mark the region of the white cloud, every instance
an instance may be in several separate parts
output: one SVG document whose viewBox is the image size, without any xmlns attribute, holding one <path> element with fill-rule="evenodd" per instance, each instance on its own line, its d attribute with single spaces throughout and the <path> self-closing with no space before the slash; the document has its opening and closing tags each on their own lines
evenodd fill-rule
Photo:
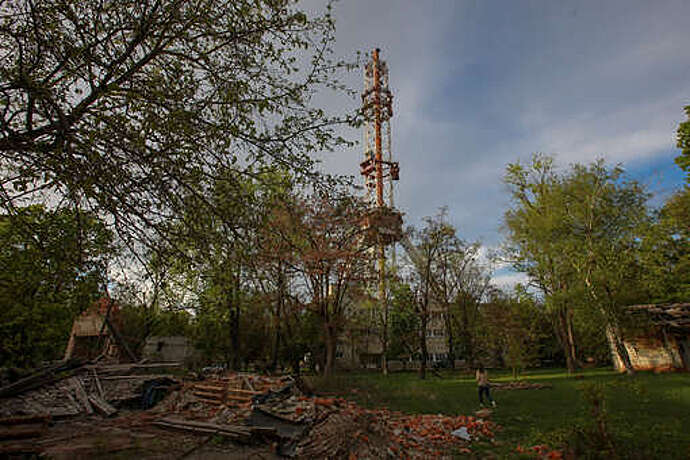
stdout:
<svg viewBox="0 0 690 460">
<path fill-rule="evenodd" d="M 438 2 L 350 0 L 336 3 L 338 51 L 345 55 L 379 46 L 390 67 L 391 86 L 394 93 L 393 150 L 402 167 L 396 202 L 407 214 L 408 222 L 418 223 L 421 216 L 433 215 L 440 206 L 448 205 L 451 219 L 465 239 L 497 244 L 499 223 L 509 200 L 501 181 L 506 164 L 539 152 L 557 155 L 558 163 L 585 162 L 603 156 L 610 162 L 624 162 L 624 166 L 669 155 L 674 147 L 674 132 L 684 105 L 690 104 L 690 56 L 685 52 L 690 36 L 684 17 L 690 14 L 690 3 L 647 4 L 630 2 L 576 5 L 550 4 L 540 8 L 489 2 Z M 356 175 L 360 152 L 357 148 L 327 157 L 323 167 L 329 171 Z M 361 74 L 356 71 L 346 79 L 354 89 L 361 89 Z M 333 110 L 352 106 L 333 100 Z M 348 136 L 361 140 L 361 132 L 350 131 Z M 315 0 L 310 5 L 324 4 Z"/>
<path fill-rule="evenodd" d="M 498 287 L 505 289 L 509 289 L 513 288 L 516 284 L 520 283 L 525 284 L 528 282 L 528 276 L 524 273 L 514 273 L 507 273 L 499 275 L 495 275 L 492 279 L 492 283 Z"/>
</svg>

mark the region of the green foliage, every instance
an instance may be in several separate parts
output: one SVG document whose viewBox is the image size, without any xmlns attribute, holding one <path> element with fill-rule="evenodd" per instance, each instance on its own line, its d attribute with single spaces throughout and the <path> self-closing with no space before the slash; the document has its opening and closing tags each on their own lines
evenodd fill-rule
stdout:
<svg viewBox="0 0 690 460">
<path fill-rule="evenodd" d="M 536 155 L 528 167 L 516 163 L 508 166 L 505 179 L 511 190 L 514 206 L 505 213 L 505 226 L 507 233 L 507 255 L 515 268 L 529 274 L 530 282 L 542 291 L 547 306 L 557 317 L 557 329 L 569 363 L 575 362 L 573 335 L 570 331 L 574 322 L 574 317 L 593 326 L 604 323 L 616 337 L 620 338 L 619 328 L 626 317 L 622 313 L 622 307 L 648 298 L 643 279 L 641 240 L 643 230 L 652 222 L 647 207 L 648 194 L 640 184 L 624 177 L 622 167 L 608 167 L 600 160 L 587 165 L 573 165 L 561 174 L 555 170 L 552 158 Z"/>
<path fill-rule="evenodd" d="M 686 106 L 684 109 L 687 116 L 688 116 L 688 120 L 680 123 L 677 132 L 677 147 L 681 149 L 681 153 L 675 160 L 680 168 L 687 173 L 686 182 L 690 183 L 690 106 Z"/>
<path fill-rule="evenodd" d="M 37 365 L 40 361 L 60 358 L 66 345 L 73 319 L 99 296 L 104 284 L 106 262 L 112 251 L 110 234 L 102 223 L 92 214 L 67 210 L 49 211 L 39 206 L 31 206 L 17 210 L 16 214 L 0 216 L 0 263 L 3 267 L 0 278 L 0 365 L 28 366 Z"/>
<path fill-rule="evenodd" d="M 687 223 L 690 222 L 690 187 L 686 188 L 676 193 L 669 198 L 659 212 L 654 222 L 647 227 L 642 240 L 642 264 L 644 268 L 644 282 L 651 299 L 655 302 L 683 302 L 690 299 L 690 228 Z"/>
<path fill-rule="evenodd" d="M 418 342 L 419 326 L 420 320 L 414 309 L 414 299 L 409 285 L 404 282 L 394 283 L 391 289 L 391 305 L 389 314 L 390 328 L 390 341 L 388 345 L 388 354 L 390 359 L 409 357 L 414 355 L 418 347 Z"/>
<path fill-rule="evenodd" d="M 0 13 L 0 89 L 3 99 L 0 140 L 3 192 L 11 204 L 21 200 L 41 200 L 47 192 L 59 199 L 75 200 L 110 217 L 122 238 L 148 244 L 185 213 L 185 195 L 191 193 L 197 198 L 201 214 L 215 214 L 212 204 L 205 200 L 226 170 L 249 174 L 259 165 L 279 164 L 304 177 L 314 178 L 312 152 L 328 150 L 347 143 L 335 132 L 336 126 L 349 120 L 327 114 L 312 103 L 317 91 L 346 91 L 337 76 L 352 65 L 333 58 L 334 22 L 329 5 L 320 13 L 303 12 L 293 0 L 180 0 L 103 2 L 94 0 L 4 1 Z"/>
<path fill-rule="evenodd" d="M 539 359 L 542 355 L 543 339 L 549 336 L 550 323 L 543 306 L 538 304 L 523 286 L 518 285 L 513 293 L 494 292 L 490 300 L 482 305 L 481 312 L 481 320 L 482 328 L 479 342 L 485 356 L 489 358 L 496 356 L 501 357 L 506 366 L 510 368 L 515 380 L 521 371 L 538 363 Z"/>
</svg>

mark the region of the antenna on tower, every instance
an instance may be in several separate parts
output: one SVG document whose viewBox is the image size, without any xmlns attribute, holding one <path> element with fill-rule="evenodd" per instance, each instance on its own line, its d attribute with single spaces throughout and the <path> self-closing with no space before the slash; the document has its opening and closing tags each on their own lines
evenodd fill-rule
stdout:
<svg viewBox="0 0 690 460">
<path fill-rule="evenodd" d="M 386 357 L 388 337 L 388 303 L 386 297 L 385 258 L 386 245 L 393 245 L 402 238 L 402 214 L 394 209 L 394 181 L 399 181 L 399 164 L 393 160 L 391 128 L 390 123 L 393 113 L 392 103 L 393 96 L 389 88 L 389 76 L 387 63 L 379 58 L 380 51 L 377 47 L 371 54 L 371 58 L 364 67 L 364 90 L 362 94 L 362 113 L 365 119 L 364 130 L 364 158 L 360 165 L 360 173 L 364 178 L 366 194 L 369 209 L 363 220 L 363 226 L 367 242 L 376 248 L 378 258 L 379 280 L 379 300 L 383 314 L 382 355 L 382 372 L 387 375 L 387 364 Z M 384 179 L 389 183 L 388 204 L 384 198 Z M 385 133 L 385 144 L 382 140 Z"/>
</svg>

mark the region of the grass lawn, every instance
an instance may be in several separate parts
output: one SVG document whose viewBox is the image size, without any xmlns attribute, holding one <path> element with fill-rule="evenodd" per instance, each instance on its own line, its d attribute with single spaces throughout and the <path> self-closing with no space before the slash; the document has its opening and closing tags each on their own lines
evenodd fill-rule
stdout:
<svg viewBox="0 0 690 460">
<path fill-rule="evenodd" d="M 585 370 L 578 379 L 569 376 L 561 369 L 527 371 L 520 379 L 553 385 L 553 389 L 498 391 L 491 392 L 498 405 L 491 418 L 504 428 L 497 435 L 499 446 L 483 446 L 500 457 L 511 457 L 517 455 L 515 449 L 518 445 L 527 446 L 546 444 L 554 448 L 560 447 L 568 440 L 573 443 L 576 437 L 573 433 L 579 429 L 593 426 L 592 405 L 586 401 L 583 390 L 585 386 L 602 388 L 609 429 L 621 458 L 690 458 L 690 373 L 663 374 L 639 373 L 631 378 L 605 369 Z M 383 407 L 408 413 L 472 414 L 479 409 L 476 385 L 473 375 L 447 371 L 442 378 L 430 376 L 422 382 L 415 373 L 396 373 L 385 377 L 377 373 L 363 373 L 341 374 L 328 379 L 312 378 L 312 382 L 319 391 L 335 393 L 354 400 L 367 407 Z M 496 382 L 508 382 L 513 379 L 508 373 L 489 370 L 490 380 Z"/>
</svg>

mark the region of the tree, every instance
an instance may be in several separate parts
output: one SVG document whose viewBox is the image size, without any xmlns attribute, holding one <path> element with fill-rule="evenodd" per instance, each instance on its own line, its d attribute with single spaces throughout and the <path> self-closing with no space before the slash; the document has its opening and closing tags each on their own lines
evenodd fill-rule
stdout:
<svg viewBox="0 0 690 460">
<path fill-rule="evenodd" d="M 165 238 L 168 223 L 179 220 L 185 211 L 184 195 L 193 194 L 206 213 L 214 213 L 213 204 L 204 198 L 211 193 L 219 171 L 251 172 L 246 168 L 269 163 L 279 164 L 299 174 L 311 175 L 310 152 L 329 149 L 345 141 L 333 133 L 333 126 L 343 121 L 329 116 L 311 104 L 312 96 L 321 89 L 342 90 L 334 75 L 347 65 L 330 59 L 334 27 L 329 5 L 324 15 L 311 17 L 296 8 L 294 0 L 125 0 L 114 2 L 91 0 L 19 0 L 0 4 L 0 96 L 4 102 L 0 127 L 1 189 L 3 206 L 11 210 L 20 200 L 37 201 L 49 195 L 104 214 L 125 241 L 149 243 L 154 236 Z"/>
<path fill-rule="evenodd" d="M 641 299 L 641 268 L 639 262 L 640 228 L 648 222 L 649 214 L 646 206 L 649 195 L 640 184 L 632 180 L 625 180 L 621 167 L 607 168 L 600 159 L 586 166 L 574 165 L 564 181 L 564 189 L 566 200 L 566 210 L 565 223 L 570 230 L 568 237 L 570 241 L 569 248 L 564 255 L 575 270 L 590 301 L 606 325 L 606 334 L 629 374 L 633 369 L 627 350 L 623 343 L 625 317 L 622 312 L 625 306 Z"/>
<path fill-rule="evenodd" d="M 348 317 L 349 310 L 353 308 L 357 298 L 364 294 L 357 289 L 365 281 L 371 279 L 369 257 L 367 253 L 368 247 L 363 243 L 361 221 L 365 207 L 361 201 L 346 193 L 312 196 L 296 202 L 296 206 L 289 210 L 290 219 L 286 220 L 283 235 L 293 248 L 294 257 L 290 262 L 304 288 L 306 296 L 305 305 L 320 319 L 325 349 L 324 374 L 331 375 L 334 370 L 337 341 Z"/>
<path fill-rule="evenodd" d="M 680 124 L 677 131 L 678 147 L 682 149 L 681 153 L 676 159 L 677 164 L 688 173 L 685 186 L 669 197 L 656 215 L 653 223 L 646 230 L 643 240 L 643 252 L 644 280 L 651 299 L 656 302 L 686 301 L 690 296 L 690 230 L 688 226 L 690 219 L 690 119 Z M 690 105 L 684 109 L 690 118 Z"/>
<path fill-rule="evenodd" d="M 183 194 L 184 212 L 179 219 L 166 225 L 164 238 L 176 249 L 165 251 L 166 245 L 151 254 L 155 266 L 165 267 L 169 274 L 166 282 L 168 291 L 176 290 L 177 303 L 196 309 L 198 326 L 205 331 L 200 340 L 209 340 L 202 347 L 209 357 L 221 360 L 236 369 L 241 366 L 242 352 L 242 335 L 249 330 L 242 327 L 242 316 L 250 306 L 257 305 L 250 277 L 249 261 L 257 249 L 253 244 L 258 223 L 256 216 L 262 188 L 260 171 L 255 172 L 256 179 L 240 174 L 230 169 L 218 173 L 208 197 L 203 200 L 211 203 L 215 212 L 208 214 L 196 193 Z"/>
<path fill-rule="evenodd" d="M 505 257 L 517 271 L 525 272 L 530 280 L 530 284 L 540 290 L 545 297 L 547 307 L 553 313 L 555 330 L 563 349 L 569 374 L 581 365 L 577 355 L 576 342 L 573 327 L 573 311 L 569 299 L 569 292 L 576 288 L 575 270 L 562 256 L 564 252 L 569 230 L 565 224 L 564 215 L 565 210 L 564 195 L 560 193 L 561 181 L 556 172 L 551 158 L 536 154 L 528 168 L 519 163 L 509 164 L 504 179 L 509 188 L 514 205 L 504 215 L 504 229 L 506 233 Z"/>
<path fill-rule="evenodd" d="M 0 365 L 34 366 L 45 360 L 59 359 L 64 351 L 72 322 L 76 316 L 87 308 L 102 292 L 106 279 L 107 262 L 115 250 L 111 243 L 111 236 L 104 224 L 91 214 L 65 210 L 51 212 L 40 206 L 18 208 L 16 214 L 0 216 L 0 263 L 3 268 L 0 275 Z"/>
<path fill-rule="evenodd" d="M 681 149 L 681 153 L 675 160 L 679 167 L 688 174 L 686 177 L 686 182 L 690 183 L 690 106 L 686 106 L 684 109 L 687 116 L 688 116 L 688 120 L 680 123 L 677 132 L 677 147 Z"/>
<path fill-rule="evenodd" d="M 540 351 L 539 347 L 544 331 L 548 326 L 549 321 L 544 312 L 522 285 L 517 285 L 514 291 L 509 294 L 493 289 L 490 299 L 482 305 L 482 321 L 486 333 L 484 349 L 489 350 L 494 350 L 512 370 L 513 379 L 517 379 L 519 372 L 537 361 Z"/>
<path fill-rule="evenodd" d="M 491 272 L 479 259 L 481 245 L 477 242 L 469 244 L 456 236 L 449 240 L 447 245 L 443 247 L 437 260 L 434 264 L 434 274 L 432 286 L 435 300 L 443 309 L 443 317 L 451 367 L 455 366 L 455 349 L 461 349 L 466 360 L 470 363 L 474 362 L 476 347 L 476 331 L 478 324 L 480 307 L 491 287 Z"/>
<path fill-rule="evenodd" d="M 414 300 L 412 291 L 409 285 L 403 282 L 394 282 L 391 287 L 390 343 L 388 348 L 389 358 L 399 358 L 403 356 L 411 357 L 415 355 L 418 350 L 419 342 L 418 336 L 420 319 L 415 310 Z"/>
<path fill-rule="evenodd" d="M 518 165 L 510 165 L 508 180 L 520 205 L 506 213 L 506 222 L 517 259 L 526 261 L 530 276 L 537 280 L 549 304 L 576 306 L 578 297 L 584 294 L 588 301 L 582 308 L 590 308 L 588 315 L 591 321 L 603 320 L 610 343 L 629 373 L 633 372 L 629 356 L 623 344 L 624 326 L 623 307 L 641 298 L 640 230 L 648 221 L 649 216 L 646 204 L 649 196 L 637 182 L 625 179 L 621 167 L 607 168 L 601 159 L 588 165 L 573 165 L 564 174 L 558 175 L 553 171 L 550 159 L 536 156 L 531 167 L 540 179 L 530 182 L 528 173 Z M 567 351 L 570 371 L 575 355 L 573 349 Z"/>
<path fill-rule="evenodd" d="M 290 321 L 297 318 L 290 314 L 291 307 L 299 305 L 293 295 L 293 286 L 296 275 L 290 263 L 295 257 L 294 250 L 289 237 L 286 238 L 292 228 L 290 209 L 295 208 L 298 193 L 290 175 L 284 172 L 274 171 L 266 171 L 264 177 L 253 201 L 256 212 L 252 213 L 256 221 L 254 225 L 254 239 L 249 243 L 255 248 L 253 255 L 248 261 L 250 275 L 253 285 L 262 292 L 270 305 L 269 309 L 272 339 L 269 369 L 275 369 L 281 356 L 286 355 L 290 356 L 290 362 L 294 365 L 294 353 L 285 353 L 281 348 L 294 348 L 295 343 L 288 343 L 293 339 L 297 339 L 299 335 L 290 331 Z M 294 369 L 299 372 L 298 364 Z"/>
<path fill-rule="evenodd" d="M 434 269 L 442 252 L 455 239 L 455 229 L 446 222 L 442 211 L 436 218 L 428 217 L 424 218 L 425 226 L 419 230 L 412 227 L 408 228 L 402 240 L 402 244 L 405 249 L 410 268 L 407 282 L 411 288 L 415 311 L 419 319 L 419 329 L 418 334 L 421 359 L 419 375 L 422 380 L 426 377 L 426 368 L 428 359 L 427 338 L 427 328 L 429 323 L 434 291 L 435 275 Z"/>
</svg>

